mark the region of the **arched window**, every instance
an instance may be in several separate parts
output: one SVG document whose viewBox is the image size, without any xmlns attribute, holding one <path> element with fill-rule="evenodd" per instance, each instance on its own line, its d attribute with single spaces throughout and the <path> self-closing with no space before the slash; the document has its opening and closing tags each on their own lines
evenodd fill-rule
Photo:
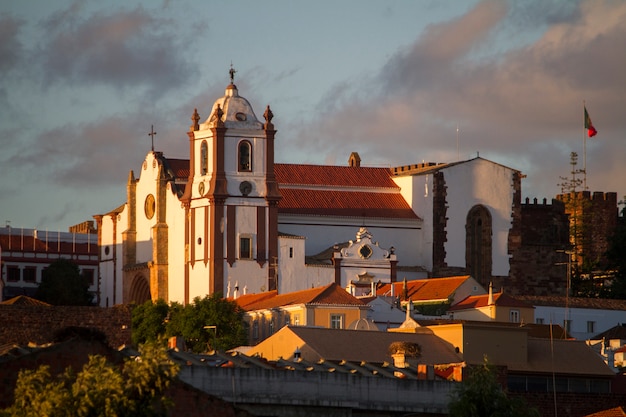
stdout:
<svg viewBox="0 0 626 417">
<path fill-rule="evenodd" d="M 247 172 L 252 171 L 252 164 L 251 166 L 252 158 L 252 147 L 250 142 L 244 140 L 239 143 L 238 152 L 238 171 L 242 172 Z"/>
<path fill-rule="evenodd" d="M 207 142 L 203 141 L 201 145 L 200 171 L 201 175 L 206 175 L 208 172 L 208 151 Z"/>
<path fill-rule="evenodd" d="M 488 209 L 480 204 L 472 208 L 467 215 L 466 228 L 466 268 L 472 277 L 484 286 L 488 286 L 491 280 L 492 260 L 492 220 L 491 215 Z"/>
</svg>

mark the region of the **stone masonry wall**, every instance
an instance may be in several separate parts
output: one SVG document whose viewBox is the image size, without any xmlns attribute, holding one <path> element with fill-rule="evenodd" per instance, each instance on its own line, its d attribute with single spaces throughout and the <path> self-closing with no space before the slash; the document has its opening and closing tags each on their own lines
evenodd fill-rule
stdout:
<svg viewBox="0 0 626 417">
<path fill-rule="evenodd" d="M 96 329 L 105 334 L 107 342 L 111 347 L 116 348 L 122 345 L 131 343 L 131 306 L 123 305 L 108 308 L 77 306 L 43 306 L 21 305 L 0 305 L 0 345 L 26 345 L 30 342 L 38 344 L 48 343 L 54 340 L 55 333 L 67 327 L 80 327 Z"/>
<path fill-rule="evenodd" d="M 511 264 L 510 280 L 506 285 L 507 291 L 515 295 L 565 295 L 567 284 L 567 255 L 561 251 L 567 249 L 569 240 L 569 222 L 564 206 L 560 201 L 554 200 L 549 205 L 545 199 L 539 204 L 536 199 L 531 203 L 527 198 L 525 203 L 521 205 L 521 242 L 511 252 Z"/>
</svg>

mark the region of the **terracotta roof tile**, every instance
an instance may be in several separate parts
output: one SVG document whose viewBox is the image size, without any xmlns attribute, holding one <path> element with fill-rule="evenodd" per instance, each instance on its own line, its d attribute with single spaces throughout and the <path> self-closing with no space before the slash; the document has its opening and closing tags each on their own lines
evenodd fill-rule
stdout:
<svg viewBox="0 0 626 417">
<path fill-rule="evenodd" d="M 278 294 L 274 291 L 257 294 L 249 294 L 239 297 L 235 300 L 237 304 L 247 311 L 266 309 L 297 304 L 315 304 L 364 306 L 367 304 L 350 294 L 335 283 L 332 283 L 326 286 L 282 294 Z"/>
<path fill-rule="evenodd" d="M 601 411 L 591 414 L 586 415 L 585 417 L 625 417 L 626 415 L 626 411 L 625 413 L 623 406 L 619 406 L 617 407 Z"/>
<path fill-rule="evenodd" d="M 282 198 L 277 208 L 281 214 L 306 214 L 357 217 L 369 217 L 411 219 L 418 219 L 418 217 L 399 193 L 385 193 L 348 191 L 300 189 L 280 188 Z"/>
<path fill-rule="evenodd" d="M 168 166 L 174 174 L 176 178 L 184 179 L 188 178 L 190 173 L 189 166 L 189 159 L 183 159 L 163 158 Z"/>
<path fill-rule="evenodd" d="M 276 178 L 280 184 L 307 185 L 330 186 L 357 187 L 370 187 L 399 189 L 398 185 L 392 180 L 390 168 L 360 167 L 317 165 L 295 164 L 275 164 L 275 172 Z"/>
<path fill-rule="evenodd" d="M 45 253 L 77 254 L 90 255 L 97 255 L 98 251 L 97 243 L 93 242 L 89 243 L 75 242 L 66 238 L 59 243 L 57 239 L 57 232 L 50 232 L 46 239 L 46 232 L 39 232 L 39 238 L 29 235 L 20 235 L 19 231 L 14 235 L 0 235 L 0 246 L 3 251 L 7 251 Z"/>
<path fill-rule="evenodd" d="M 458 287 L 462 285 L 470 277 L 470 275 L 452 277 L 423 279 L 407 281 L 407 288 L 408 298 L 413 301 L 418 301 L 439 300 L 451 297 Z M 391 284 L 385 284 L 377 289 L 377 295 L 382 296 L 391 294 Z M 395 296 L 402 296 L 404 283 L 402 282 L 393 283 Z"/>
<path fill-rule="evenodd" d="M 485 307 L 488 306 L 488 301 L 489 295 L 485 294 L 483 295 L 470 296 L 451 307 L 450 306 L 449 311 L 454 311 Z M 526 308 L 533 308 L 532 305 L 512 297 L 504 293 L 497 293 L 493 295 L 494 304 L 497 306 L 515 307 Z"/>
<path fill-rule="evenodd" d="M 287 326 L 282 328 L 280 332 L 292 332 L 304 341 L 309 349 L 319 354 L 321 358 L 329 360 L 364 361 L 374 363 L 381 363 L 391 360 L 388 350 L 390 345 L 395 342 L 403 341 L 417 343 L 423 347 L 419 363 L 432 364 L 439 364 L 462 363 L 461 354 L 456 354 L 450 345 L 434 335 L 432 331 L 425 329 L 418 333 L 409 333 L 351 330 L 343 330 L 296 326 Z M 271 343 L 271 337 L 260 343 Z"/>
<path fill-rule="evenodd" d="M 51 304 L 46 303 L 42 301 L 23 295 L 19 295 L 8 300 L 1 302 L 0 304 L 5 305 L 21 305 L 42 306 L 51 306 Z"/>
</svg>

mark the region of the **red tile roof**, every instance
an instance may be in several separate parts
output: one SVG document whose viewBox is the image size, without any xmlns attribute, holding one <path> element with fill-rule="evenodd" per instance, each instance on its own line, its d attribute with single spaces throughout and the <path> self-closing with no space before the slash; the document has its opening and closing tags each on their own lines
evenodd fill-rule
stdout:
<svg viewBox="0 0 626 417">
<path fill-rule="evenodd" d="M 282 197 L 278 207 L 280 214 L 300 214 L 329 215 L 355 217 L 367 217 L 413 219 L 419 219 L 399 193 L 384 193 L 328 190 L 296 189 L 284 188 L 280 187 Z"/>
<path fill-rule="evenodd" d="M 17 234 L 9 235 L 0 235 L 0 246 L 4 252 L 11 252 L 52 253 L 69 254 L 97 255 L 98 249 L 96 242 L 85 243 L 81 242 L 74 242 L 65 237 L 59 243 L 57 232 L 39 232 L 40 238 L 36 238 L 30 234 L 26 235 L 21 235 L 19 230 L 15 229 Z M 10 257 L 10 255 L 4 255 L 4 259 Z M 80 234 L 81 237 L 86 235 Z"/>
<path fill-rule="evenodd" d="M 422 279 L 407 281 L 407 290 L 408 298 L 413 301 L 418 301 L 439 300 L 451 297 L 458 287 L 462 285 L 471 276 L 461 276 L 441 278 Z M 382 296 L 391 294 L 391 284 L 385 284 L 377 289 L 377 295 Z M 393 282 L 395 296 L 402 297 L 403 293 L 404 282 Z"/>
<path fill-rule="evenodd" d="M 190 173 L 189 164 L 189 159 L 178 159 L 164 158 L 166 162 L 169 167 L 173 172 L 176 178 L 187 179 Z"/>
<path fill-rule="evenodd" d="M 399 190 L 398 186 L 392 179 L 390 169 L 386 168 L 316 165 L 294 164 L 275 164 L 275 174 L 279 184 L 330 186 L 351 187 L 388 188 Z"/>
<path fill-rule="evenodd" d="M 52 305 L 47 303 L 24 295 L 20 295 L 7 300 L 0 302 L 0 304 L 5 305 L 24 305 L 45 306 L 50 306 Z"/>
<path fill-rule="evenodd" d="M 617 407 L 601 411 L 591 414 L 586 415 L 585 417 L 625 417 L 626 415 L 626 414 L 623 407 L 619 406 Z"/>
<path fill-rule="evenodd" d="M 484 295 L 470 296 L 449 308 L 449 311 L 454 311 L 479 308 L 488 306 L 488 301 L 489 295 L 485 293 Z M 512 307 L 529 308 L 533 308 L 533 306 L 522 301 L 516 299 L 504 293 L 493 294 L 493 301 L 496 306 Z"/>
<path fill-rule="evenodd" d="M 235 302 L 245 310 L 249 311 L 267 309 L 291 305 L 304 304 L 337 305 L 342 305 L 365 306 L 365 303 L 347 292 L 334 282 L 326 286 L 282 294 L 278 294 L 274 291 L 257 294 L 249 294 L 238 297 Z"/>
</svg>

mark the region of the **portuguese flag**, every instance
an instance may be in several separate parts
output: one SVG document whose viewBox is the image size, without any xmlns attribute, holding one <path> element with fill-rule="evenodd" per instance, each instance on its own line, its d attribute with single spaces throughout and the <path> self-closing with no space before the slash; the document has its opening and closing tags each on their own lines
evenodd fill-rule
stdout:
<svg viewBox="0 0 626 417">
<path fill-rule="evenodd" d="M 587 134 L 590 138 L 596 135 L 597 131 L 593 125 L 588 113 L 586 109 L 586 107 L 584 107 L 584 128 L 587 129 Z"/>
</svg>

